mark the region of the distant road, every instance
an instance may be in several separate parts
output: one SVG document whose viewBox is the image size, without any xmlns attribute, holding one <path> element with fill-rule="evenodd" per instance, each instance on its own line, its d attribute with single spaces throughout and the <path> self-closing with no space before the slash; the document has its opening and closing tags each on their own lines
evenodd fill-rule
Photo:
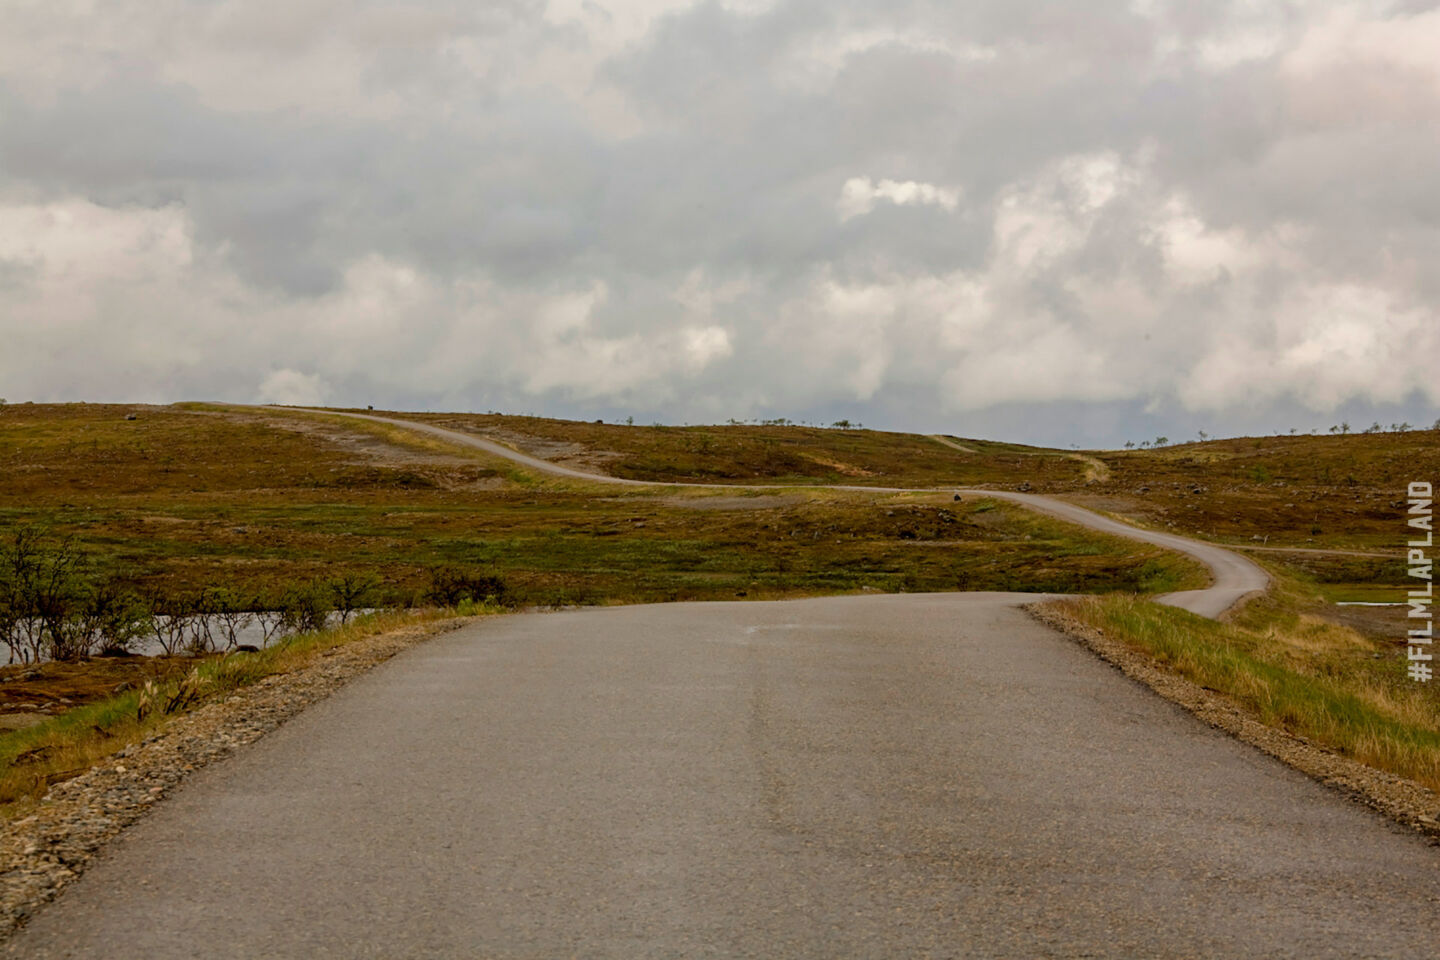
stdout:
<svg viewBox="0 0 1440 960">
<path fill-rule="evenodd" d="M 959 593 L 621 607 L 490 618 L 408 650 L 224 763 L 204 770 L 133 829 L 7 947 L 16 958 L 126 958 L 698 958 L 1376 957 L 1433 959 L 1440 940 L 1440 850 L 1168 704 L 1017 608 L 1034 595 Z"/>
<path fill-rule="evenodd" d="M 1173 593 L 1156 598 L 1160 602 L 1215 619 L 1246 597 L 1266 589 L 1270 579 L 1263 569 L 1248 559 L 1225 548 L 1181 536 L 1137 528 L 1067 502 L 1044 496 L 999 490 L 936 487 L 935 492 L 1002 498 L 1052 516 L 1096 530 L 1163 547 L 1193 557 L 1209 569 L 1214 581 L 1206 589 Z M 675 486 L 714 489 L 770 489 L 778 485 L 754 484 L 663 483 L 618 478 L 571 468 L 538 458 L 477 435 L 403 419 L 328 410 L 275 407 L 281 412 L 304 412 L 349 417 L 405 428 L 439 437 L 452 443 L 473 447 L 537 471 L 594 482 L 635 486 Z M 914 492 L 917 488 L 814 484 L 810 487 L 851 491 L 886 492 Z"/>
</svg>

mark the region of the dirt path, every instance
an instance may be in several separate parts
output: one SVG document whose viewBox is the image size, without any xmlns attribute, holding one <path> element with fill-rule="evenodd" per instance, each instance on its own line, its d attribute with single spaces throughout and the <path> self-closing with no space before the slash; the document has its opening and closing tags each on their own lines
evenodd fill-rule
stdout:
<svg viewBox="0 0 1440 960">
<path fill-rule="evenodd" d="M 930 438 L 945 446 L 964 453 L 973 454 L 979 453 L 978 451 L 970 447 L 965 446 L 943 435 L 930 435 Z"/>
<path fill-rule="evenodd" d="M 1215 619 L 1249 596 L 1264 590 L 1270 581 L 1268 575 L 1255 563 L 1222 547 L 1175 535 L 1133 527 L 1076 505 L 1040 495 L 987 489 L 913 488 L 815 484 L 809 488 L 878 493 L 937 492 L 1000 498 L 1087 528 L 1159 546 L 1193 557 L 1209 569 L 1214 581 L 1208 588 L 1163 595 L 1157 601 Z M 270 408 L 305 413 L 354 418 L 413 430 L 490 453 L 534 470 L 570 478 L 624 486 L 720 489 L 783 489 L 791 491 L 805 487 L 758 484 L 655 483 L 605 476 L 555 464 L 472 434 L 413 421 L 375 415 L 300 408 Z"/>
<path fill-rule="evenodd" d="M 1097 458 L 1083 454 L 1071 453 L 1067 457 L 1083 464 L 1085 468 L 1084 479 L 1088 482 L 1102 483 L 1108 481 L 1111 476 L 1110 469 L 1105 463 Z"/>
</svg>

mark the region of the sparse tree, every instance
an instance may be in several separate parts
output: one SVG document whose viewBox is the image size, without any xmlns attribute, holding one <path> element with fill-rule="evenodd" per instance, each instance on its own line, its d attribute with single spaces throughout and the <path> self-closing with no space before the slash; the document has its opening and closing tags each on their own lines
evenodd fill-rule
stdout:
<svg viewBox="0 0 1440 960">
<path fill-rule="evenodd" d="M 1169 438 L 1164 436 L 1160 436 L 1155 439 L 1154 446 L 1157 447 L 1165 447 L 1169 442 Z"/>
<path fill-rule="evenodd" d="M 165 595 L 157 591 L 152 591 L 148 598 L 148 604 L 151 614 L 148 624 L 150 634 L 166 656 L 175 656 L 181 652 L 190 633 L 191 612 L 185 599 Z"/>
<path fill-rule="evenodd" d="M 1209 436 L 1206 431 L 1202 430 L 1197 430 L 1197 434 L 1199 438 L 1202 442 L 1208 440 Z"/>
<path fill-rule="evenodd" d="M 294 586 L 281 597 L 279 612 L 283 620 L 285 632 L 290 633 L 316 632 L 325 628 L 333 609 L 330 592 L 326 585 L 318 582 Z"/>
<path fill-rule="evenodd" d="M 1123 447 L 1127 450 L 1134 449 L 1136 445 L 1133 440 L 1127 440 Z"/>
<path fill-rule="evenodd" d="M 260 631 L 260 646 L 267 646 L 275 639 L 283 634 L 286 628 L 286 617 L 277 609 L 263 609 L 256 613 L 255 622 Z M 279 604 L 268 600 L 262 602 L 258 600 L 255 605 L 259 607 L 275 607 Z"/>
<path fill-rule="evenodd" d="M 330 580 L 329 585 L 334 608 L 343 626 L 354 613 L 371 605 L 374 599 L 373 595 L 379 581 L 373 574 L 350 571 Z"/>
<path fill-rule="evenodd" d="M 74 659 L 87 653 L 79 622 L 80 610 L 86 599 L 84 584 L 78 572 L 82 559 L 73 539 L 67 539 L 37 551 L 33 577 L 28 585 L 32 595 L 29 605 L 40 625 L 43 645 L 34 649 L 35 661 L 41 659 L 41 653 L 48 653 L 56 660 Z"/>
<path fill-rule="evenodd" d="M 221 600 L 219 591 L 214 588 L 204 588 L 187 598 L 184 602 L 189 615 L 186 622 L 187 638 L 184 649 L 189 655 L 198 656 L 213 652 L 216 648 L 214 630 L 217 623 L 217 614 Z"/>
<path fill-rule="evenodd" d="M 74 632 L 78 640 L 74 645 L 75 655 L 80 656 L 96 652 L 121 653 L 128 652 L 132 643 L 147 631 L 151 614 L 147 605 L 132 591 L 111 580 L 99 584 L 90 589 L 81 609 Z"/>
<path fill-rule="evenodd" d="M 244 630 L 256 622 L 257 614 L 245 600 L 231 590 L 223 589 L 215 591 L 212 597 L 213 615 L 216 631 L 224 642 L 224 651 L 230 651 L 239 646 L 240 637 Z"/>
</svg>

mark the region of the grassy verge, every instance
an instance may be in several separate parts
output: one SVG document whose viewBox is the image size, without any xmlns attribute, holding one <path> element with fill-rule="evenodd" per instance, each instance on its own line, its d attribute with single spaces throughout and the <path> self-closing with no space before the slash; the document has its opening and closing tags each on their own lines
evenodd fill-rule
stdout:
<svg viewBox="0 0 1440 960">
<path fill-rule="evenodd" d="M 70 710 L 29 728 L 0 735 L 0 817 L 12 817 L 26 812 L 51 785 L 78 774 L 127 747 L 163 730 L 166 725 L 185 713 L 270 677 L 301 670 L 337 648 L 396 630 L 455 617 L 490 612 L 471 605 L 457 611 L 378 613 L 361 617 L 344 626 L 295 636 L 257 653 L 241 653 L 199 659 L 188 673 L 133 689 Z"/>
<path fill-rule="evenodd" d="M 1402 635 L 1389 642 L 1325 618 L 1313 589 L 1300 581 L 1280 576 L 1270 592 L 1250 604 L 1230 623 L 1217 623 L 1128 594 L 1058 601 L 1046 608 L 1094 628 L 1171 672 L 1220 695 L 1261 722 L 1366 765 L 1440 791 L 1440 692 L 1406 679 Z"/>
</svg>

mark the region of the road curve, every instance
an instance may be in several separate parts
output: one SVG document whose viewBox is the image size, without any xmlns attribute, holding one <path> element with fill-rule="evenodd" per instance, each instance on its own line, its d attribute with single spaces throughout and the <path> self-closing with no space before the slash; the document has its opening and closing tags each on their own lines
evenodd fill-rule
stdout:
<svg viewBox="0 0 1440 960">
<path fill-rule="evenodd" d="M 1099 957 L 1433 958 L 1440 939 L 1440 850 L 1156 697 L 1018 608 L 1034 595 L 957 593 L 649 605 L 489 618 L 406 651 L 225 762 L 205 769 L 128 833 L 7 946 L 16 958 L 124 958 L 674 958 Z"/>
<path fill-rule="evenodd" d="M 1214 619 L 1268 586 L 1269 578 L 1262 568 L 1245 557 L 1221 547 L 1181 536 L 1137 528 L 1076 505 L 1045 496 L 998 490 L 961 488 L 911 488 L 816 484 L 808 486 L 826 489 L 869 492 L 954 492 L 1005 499 L 1036 511 L 1104 533 L 1116 535 L 1170 549 L 1199 561 L 1209 569 L 1214 582 L 1204 589 L 1172 593 L 1156 597 L 1156 601 Z M 793 486 L 753 484 L 660 483 L 613 477 L 566 467 L 521 452 L 479 436 L 424 423 L 376 415 L 307 408 L 272 407 L 278 411 L 312 413 L 355 418 L 426 433 L 460 445 L 473 447 L 543 473 L 595 482 L 631 486 L 674 486 L 713 489 L 797 489 Z"/>
</svg>

